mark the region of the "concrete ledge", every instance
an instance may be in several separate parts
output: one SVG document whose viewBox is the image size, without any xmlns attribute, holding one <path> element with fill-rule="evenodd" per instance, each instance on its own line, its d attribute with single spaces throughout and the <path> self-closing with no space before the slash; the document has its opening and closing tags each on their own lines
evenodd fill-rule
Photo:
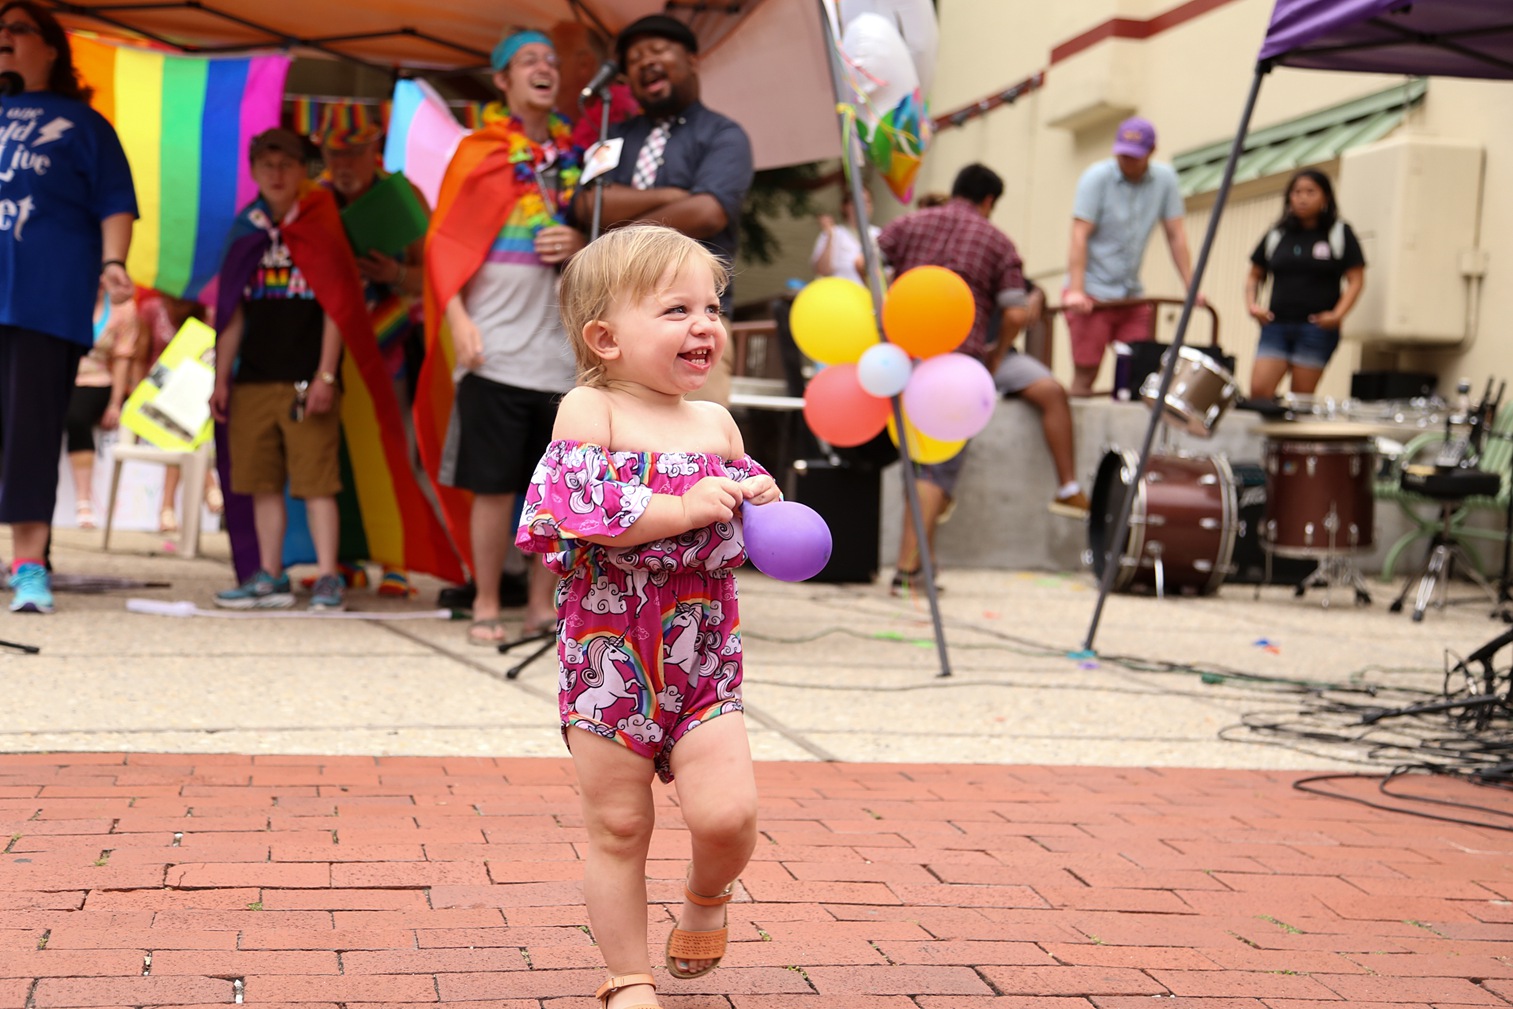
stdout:
<svg viewBox="0 0 1513 1009">
<path fill-rule="evenodd" d="M 1011 399 L 1001 401 L 988 428 L 971 443 L 970 454 L 959 486 L 956 511 L 937 533 L 937 558 L 942 567 L 1064 571 L 1085 570 L 1083 554 L 1088 545 L 1085 523 L 1052 515 L 1047 508 L 1057 486 L 1052 463 L 1042 435 L 1038 412 L 1027 403 Z M 1078 478 L 1091 497 L 1093 478 L 1105 452 L 1114 447 L 1139 451 L 1149 419 L 1149 407 L 1142 402 L 1123 403 L 1101 398 L 1072 401 Z M 1264 439 L 1255 429 L 1263 422 L 1259 414 L 1232 410 L 1221 420 L 1212 439 L 1202 439 L 1171 430 L 1168 449 L 1198 455 L 1225 454 L 1232 463 L 1261 463 Z M 884 567 L 894 564 L 904 507 L 898 464 L 884 471 L 880 554 Z M 1355 558 L 1358 566 L 1365 572 L 1380 572 L 1387 549 L 1409 526 L 1394 503 L 1378 503 L 1373 553 Z"/>
</svg>

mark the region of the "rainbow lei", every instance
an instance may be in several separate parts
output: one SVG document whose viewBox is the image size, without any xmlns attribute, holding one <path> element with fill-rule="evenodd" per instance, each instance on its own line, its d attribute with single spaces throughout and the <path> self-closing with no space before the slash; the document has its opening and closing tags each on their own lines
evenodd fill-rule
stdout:
<svg viewBox="0 0 1513 1009">
<path fill-rule="evenodd" d="M 582 170 L 581 153 L 572 143 L 572 126 L 568 120 L 554 112 L 548 118 L 549 143 L 555 150 L 559 186 L 554 194 L 556 206 L 548 209 L 537 181 L 536 167 L 545 159 L 546 145 L 535 142 L 526 135 L 520 122 L 500 102 L 492 102 L 483 111 L 484 128 L 498 134 L 500 140 L 508 145 L 508 161 L 515 165 L 515 179 L 529 187 L 521 199 L 523 216 L 529 220 L 541 217 L 560 222 L 571 203 Z"/>
</svg>

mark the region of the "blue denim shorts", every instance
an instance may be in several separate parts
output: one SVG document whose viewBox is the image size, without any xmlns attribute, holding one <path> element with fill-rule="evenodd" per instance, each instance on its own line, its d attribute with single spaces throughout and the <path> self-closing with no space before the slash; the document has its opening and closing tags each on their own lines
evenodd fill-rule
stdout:
<svg viewBox="0 0 1513 1009">
<path fill-rule="evenodd" d="M 1340 335 L 1338 330 L 1328 330 L 1312 323 L 1285 323 L 1273 322 L 1262 325 L 1256 358 L 1267 358 L 1284 360 L 1294 365 L 1323 370 L 1339 345 Z"/>
</svg>

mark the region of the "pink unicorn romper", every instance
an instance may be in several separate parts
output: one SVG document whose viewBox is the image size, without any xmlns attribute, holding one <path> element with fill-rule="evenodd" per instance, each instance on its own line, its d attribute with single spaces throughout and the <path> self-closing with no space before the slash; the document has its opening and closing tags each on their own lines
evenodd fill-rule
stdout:
<svg viewBox="0 0 1513 1009">
<path fill-rule="evenodd" d="M 641 517 L 653 493 L 681 495 L 706 476 L 724 476 L 738 481 L 767 472 L 747 455 L 733 462 L 709 453 L 609 451 L 597 445 L 561 440 L 552 442 L 533 474 L 516 543 L 523 551 L 544 554 L 547 566 L 562 577 L 557 590 L 560 717 L 566 742 L 568 728 L 580 728 L 618 742 L 652 761 L 663 782 L 673 780 L 668 758 L 677 741 L 702 721 L 741 709 L 742 656 L 735 571 L 746 559 L 740 521 L 718 523 L 673 537 L 623 548 L 583 542 L 583 536 L 617 536 Z"/>
</svg>

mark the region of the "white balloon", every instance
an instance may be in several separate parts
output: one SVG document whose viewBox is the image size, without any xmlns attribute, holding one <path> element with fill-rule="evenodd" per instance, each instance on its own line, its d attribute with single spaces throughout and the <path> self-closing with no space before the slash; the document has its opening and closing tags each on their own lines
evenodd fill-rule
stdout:
<svg viewBox="0 0 1513 1009">
<path fill-rule="evenodd" d="M 857 379 L 862 388 L 871 395 L 884 398 L 899 394 L 907 386 L 913 367 L 910 357 L 901 347 L 891 343 L 881 343 L 867 349 L 861 356 L 857 365 Z"/>
<path fill-rule="evenodd" d="M 842 39 L 842 48 L 853 67 L 851 74 L 855 88 L 865 100 L 857 99 L 858 113 L 869 125 L 918 88 L 919 82 L 912 58 L 901 36 L 889 20 L 879 14 L 863 13 L 846 24 Z"/>
<path fill-rule="evenodd" d="M 938 49 L 939 32 L 933 0 L 836 0 L 841 24 L 863 13 L 879 14 L 892 22 L 909 49 L 922 91 L 927 97 L 932 84 Z"/>
</svg>

